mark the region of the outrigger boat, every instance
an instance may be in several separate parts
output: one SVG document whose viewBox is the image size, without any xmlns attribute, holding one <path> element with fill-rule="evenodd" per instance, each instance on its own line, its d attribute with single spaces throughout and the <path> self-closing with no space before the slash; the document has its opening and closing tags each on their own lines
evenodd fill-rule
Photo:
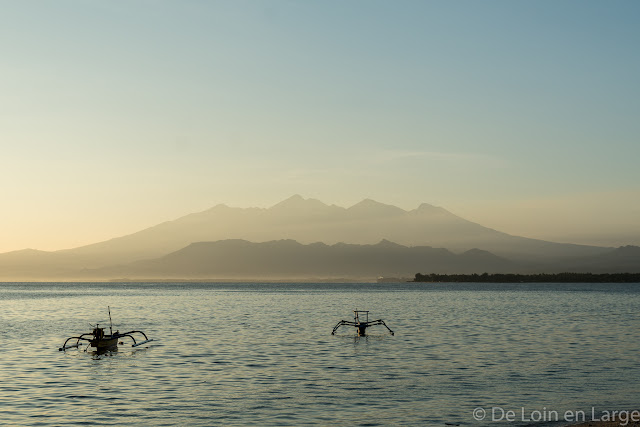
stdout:
<svg viewBox="0 0 640 427">
<path fill-rule="evenodd" d="M 342 320 L 333 328 L 332 335 L 334 335 L 336 331 L 340 326 L 344 325 L 355 326 L 358 330 L 358 336 L 366 336 L 366 329 L 371 326 L 378 325 L 382 325 L 387 328 L 391 335 L 394 335 L 394 333 L 385 323 L 382 319 L 379 319 L 371 321 L 368 320 L 368 315 L 369 311 L 357 310 L 357 308 L 354 312 L 354 321 L 348 321 Z M 364 320 L 360 320 L 360 316 L 361 312 L 364 316 Z"/>
<path fill-rule="evenodd" d="M 124 344 L 119 339 L 127 337 L 133 340 L 132 347 L 136 347 L 155 340 L 148 338 L 144 332 L 136 330 L 123 333 L 118 332 L 120 331 L 113 332 L 110 311 L 110 307 L 108 307 L 110 326 L 109 334 L 105 334 L 104 329 L 97 324 L 91 332 L 68 338 L 59 349 L 59 351 L 66 351 L 67 349 L 76 348 L 88 342 L 88 347 L 94 348 L 96 352 L 101 353 L 108 351 L 117 351 L 119 343 Z M 140 334 L 144 337 L 143 341 L 137 342 L 132 334 Z M 74 344 L 67 345 L 68 341 L 77 340 Z"/>
</svg>

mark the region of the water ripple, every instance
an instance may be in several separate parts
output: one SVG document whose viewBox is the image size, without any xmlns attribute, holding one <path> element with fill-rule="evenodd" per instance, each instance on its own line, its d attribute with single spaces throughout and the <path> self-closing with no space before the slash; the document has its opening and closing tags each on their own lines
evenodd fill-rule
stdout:
<svg viewBox="0 0 640 427">
<path fill-rule="evenodd" d="M 477 289 L 470 286 L 409 284 L 405 285 L 201 284 L 0 284 L 0 328 L 5 346 L 0 351 L 0 402 L 4 422 L 10 425 L 237 425 L 445 425 L 477 425 L 470 413 L 476 407 L 583 409 L 595 406 L 604 409 L 635 409 L 640 396 L 629 378 L 640 378 L 640 321 L 640 291 L 638 285 L 495 285 Z M 119 329 L 136 328 L 157 339 L 145 348 L 121 347 L 120 352 L 95 357 L 81 350 L 56 351 L 68 335 L 89 331 L 89 324 L 104 323 L 108 304 Z M 344 327 L 333 337 L 330 330 L 355 307 L 368 309 L 377 318 L 382 317 L 396 333 L 395 337 L 373 328 L 369 337 L 358 337 Z"/>
</svg>

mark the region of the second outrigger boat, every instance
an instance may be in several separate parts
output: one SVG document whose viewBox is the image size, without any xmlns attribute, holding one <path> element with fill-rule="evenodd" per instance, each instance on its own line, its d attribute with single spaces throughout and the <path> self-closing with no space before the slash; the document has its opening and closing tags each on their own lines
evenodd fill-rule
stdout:
<svg viewBox="0 0 640 427">
<path fill-rule="evenodd" d="M 372 320 L 374 321 L 369 321 L 368 318 L 369 311 L 359 310 L 355 309 L 354 312 L 354 320 L 352 321 L 341 320 L 333 329 L 331 334 L 334 335 L 338 328 L 344 325 L 353 326 L 357 328 L 358 332 L 358 336 L 366 336 L 366 329 L 371 326 L 378 325 L 382 325 L 389 331 L 392 336 L 394 333 L 385 323 L 382 319 Z"/>
<path fill-rule="evenodd" d="M 66 351 L 67 349 L 76 348 L 88 342 L 88 347 L 94 348 L 96 352 L 100 353 L 108 351 L 117 351 L 119 343 L 122 344 L 121 338 L 130 338 L 133 342 L 132 347 L 136 347 L 155 340 L 148 338 L 144 332 L 136 330 L 123 333 L 117 331 L 114 333 L 112 329 L 112 324 L 111 320 L 110 307 L 108 307 L 109 317 L 110 323 L 109 334 L 105 333 L 104 328 L 99 327 L 97 323 L 91 332 L 68 338 L 59 349 L 59 351 Z M 145 340 L 137 342 L 132 334 L 140 334 Z M 74 344 L 67 345 L 68 341 L 76 340 Z"/>
</svg>

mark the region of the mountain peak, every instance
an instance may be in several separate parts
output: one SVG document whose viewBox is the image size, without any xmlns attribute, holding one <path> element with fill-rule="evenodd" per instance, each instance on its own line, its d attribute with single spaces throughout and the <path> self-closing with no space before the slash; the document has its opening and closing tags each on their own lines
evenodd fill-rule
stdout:
<svg viewBox="0 0 640 427">
<path fill-rule="evenodd" d="M 425 214 L 438 214 L 447 213 L 449 212 L 440 207 L 436 206 L 426 203 L 422 203 L 415 211 L 416 213 Z"/>
<path fill-rule="evenodd" d="M 299 194 L 295 194 L 291 196 L 283 201 L 282 203 L 287 202 L 302 202 L 306 199 Z"/>
<path fill-rule="evenodd" d="M 375 245 L 376 247 L 383 248 L 407 248 L 407 247 L 388 240 L 383 238 L 380 242 Z"/>
<path fill-rule="evenodd" d="M 348 211 L 352 212 L 372 214 L 377 215 L 383 214 L 390 215 L 396 215 L 406 213 L 403 209 L 395 206 L 381 203 L 371 199 L 367 198 L 356 204 L 347 209 Z"/>
<path fill-rule="evenodd" d="M 296 210 L 299 209 L 316 209 L 329 207 L 319 200 L 310 198 L 308 199 L 303 198 L 300 194 L 296 194 L 278 203 L 270 208 L 275 210 L 284 209 Z"/>
<path fill-rule="evenodd" d="M 8 252 L 5 254 L 10 254 L 20 256 L 39 256 L 43 254 L 49 254 L 52 252 L 30 248 L 26 248 L 24 249 Z"/>
</svg>

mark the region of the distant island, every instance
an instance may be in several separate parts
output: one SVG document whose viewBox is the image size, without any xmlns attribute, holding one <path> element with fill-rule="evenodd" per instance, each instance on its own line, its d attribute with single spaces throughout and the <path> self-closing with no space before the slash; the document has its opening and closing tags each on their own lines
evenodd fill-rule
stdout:
<svg viewBox="0 0 640 427">
<path fill-rule="evenodd" d="M 618 273 L 608 274 L 576 273 L 564 272 L 566 273 L 548 274 L 490 274 L 486 273 L 480 274 L 425 274 L 417 273 L 413 282 L 429 282 L 433 283 L 444 282 L 496 283 L 640 283 L 640 273 Z"/>
</svg>

